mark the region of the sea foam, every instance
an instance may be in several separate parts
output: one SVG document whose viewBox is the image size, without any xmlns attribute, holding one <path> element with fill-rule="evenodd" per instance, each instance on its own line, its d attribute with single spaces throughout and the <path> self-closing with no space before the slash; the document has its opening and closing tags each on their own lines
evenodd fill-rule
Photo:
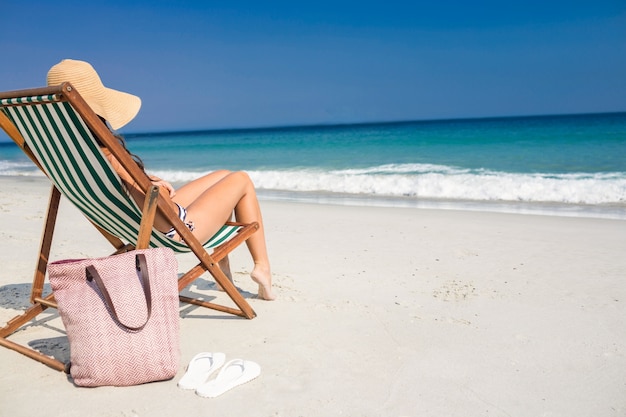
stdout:
<svg viewBox="0 0 626 417">
<path fill-rule="evenodd" d="M 563 174 L 537 173 L 508 173 L 485 170 L 472 170 L 429 164 L 391 164 L 359 169 L 336 170 L 302 169 L 276 170 L 255 170 L 247 171 L 258 189 L 297 192 L 320 192 L 350 194 L 365 196 L 413 197 L 417 198 L 482 201 L 499 201 L 580 204 L 626 204 L 626 173 L 577 173 Z M 187 182 L 202 174 L 197 172 L 171 171 L 161 171 L 156 174 L 177 183 Z"/>
<path fill-rule="evenodd" d="M 43 173 L 38 169 L 37 169 L 31 161 L 22 161 L 0 160 L 0 175 L 13 176 L 43 176 Z"/>
</svg>

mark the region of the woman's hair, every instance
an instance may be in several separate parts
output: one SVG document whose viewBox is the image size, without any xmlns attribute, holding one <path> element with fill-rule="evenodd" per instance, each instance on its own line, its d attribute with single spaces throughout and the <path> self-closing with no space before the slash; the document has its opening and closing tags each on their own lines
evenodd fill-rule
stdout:
<svg viewBox="0 0 626 417">
<path fill-rule="evenodd" d="M 145 166 L 141 158 L 134 154 L 129 151 L 126 145 L 125 139 L 119 134 L 112 131 L 113 136 L 117 139 L 120 144 L 124 149 L 131 157 L 140 169 L 145 172 Z M 105 146 L 100 141 L 96 135 L 92 131 L 92 134 L 100 147 Z M 99 115 L 100 120 L 108 127 L 106 120 Z"/>
<path fill-rule="evenodd" d="M 113 133 L 113 135 L 118 141 L 122 146 L 124 149 L 131 157 L 141 170 L 145 172 L 145 166 L 143 162 L 140 157 L 130 152 L 127 147 L 125 139 L 120 135 L 116 133 Z"/>
</svg>

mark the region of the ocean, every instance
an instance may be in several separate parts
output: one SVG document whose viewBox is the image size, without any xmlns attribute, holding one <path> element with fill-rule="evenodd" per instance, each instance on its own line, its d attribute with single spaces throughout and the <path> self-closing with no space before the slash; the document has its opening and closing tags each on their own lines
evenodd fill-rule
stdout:
<svg viewBox="0 0 626 417">
<path fill-rule="evenodd" d="M 250 174 L 262 199 L 303 201 L 320 204 L 341 204 L 476 210 L 626 219 L 626 113 L 420 121 L 345 125 L 126 134 L 127 146 L 143 160 L 149 171 L 178 185 L 215 169 L 244 170 Z M 39 175 L 31 162 L 11 143 L 0 143 L 0 175 Z"/>
</svg>

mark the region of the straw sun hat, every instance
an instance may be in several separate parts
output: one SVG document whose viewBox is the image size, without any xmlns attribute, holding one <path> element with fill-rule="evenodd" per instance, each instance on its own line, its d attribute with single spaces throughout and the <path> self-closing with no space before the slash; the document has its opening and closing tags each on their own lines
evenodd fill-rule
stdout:
<svg viewBox="0 0 626 417">
<path fill-rule="evenodd" d="M 137 114 L 141 106 L 141 99 L 133 95 L 105 87 L 94 68 L 87 62 L 77 60 L 65 59 L 51 68 L 47 75 L 47 82 L 48 86 L 57 85 L 69 81 L 78 91 L 83 98 L 96 114 L 106 119 L 114 130 L 121 128 L 133 119 Z"/>
</svg>

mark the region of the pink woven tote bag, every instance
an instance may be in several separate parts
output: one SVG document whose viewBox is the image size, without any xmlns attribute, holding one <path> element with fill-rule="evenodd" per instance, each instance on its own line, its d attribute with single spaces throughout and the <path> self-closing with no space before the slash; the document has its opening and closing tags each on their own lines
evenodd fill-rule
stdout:
<svg viewBox="0 0 626 417">
<path fill-rule="evenodd" d="M 75 384 L 79 386 L 126 386 L 173 378 L 177 374 L 180 356 L 179 343 L 179 306 L 177 276 L 177 263 L 172 250 L 167 247 L 134 251 L 102 258 L 90 259 L 66 260 L 50 263 L 48 267 L 49 279 L 70 344 L 70 372 Z"/>
</svg>

